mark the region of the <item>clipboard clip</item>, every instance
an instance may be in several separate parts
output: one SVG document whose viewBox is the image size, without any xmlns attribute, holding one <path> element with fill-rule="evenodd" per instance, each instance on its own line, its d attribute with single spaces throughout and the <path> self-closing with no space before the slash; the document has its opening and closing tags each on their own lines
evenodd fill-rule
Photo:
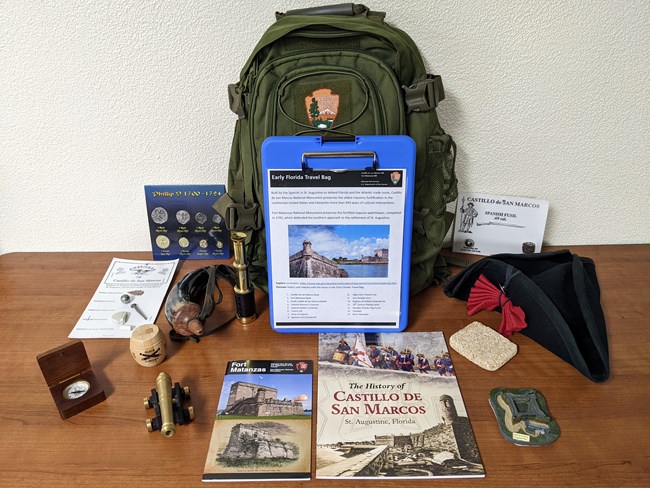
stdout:
<svg viewBox="0 0 650 488">
<path fill-rule="evenodd" d="M 355 152 L 352 151 L 348 152 L 307 152 L 302 154 L 302 172 L 310 172 L 314 170 L 308 166 L 307 158 L 315 159 L 313 158 L 372 158 L 372 166 L 364 169 L 356 170 L 340 170 L 341 172 L 348 171 L 377 171 L 378 164 L 377 155 L 374 151 L 357 151 Z"/>
</svg>

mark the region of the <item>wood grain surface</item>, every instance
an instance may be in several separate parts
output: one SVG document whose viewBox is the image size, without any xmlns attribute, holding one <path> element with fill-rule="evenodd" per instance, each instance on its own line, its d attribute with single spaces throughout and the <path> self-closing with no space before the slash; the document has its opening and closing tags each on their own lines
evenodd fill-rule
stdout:
<svg viewBox="0 0 650 488">
<path fill-rule="evenodd" d="M 246 327 L 234 321 L 199 343 L 170 344 L 166 361 L 153 368 L 140 367 L 131 357 L 127 339 L 84 339 L 90 362 L 108 397 L 104 402 L 65 421 L 60 418 L 36 360 L 37 355 L 68 341 L 67 337 L 93 295 L 112 258 L 151 259 L 150 253 L 13 253 L 0 256 L 0 314 L 3 332 L 0 359 L 0 486 L 103 486 L 199 487 L 227 360 L 268 359 L 317 358 L 317 336 L 313 334 L 280 334 L 270 330 L 266 295 L 257 294 L 259 320 Z M 461 479 L 424 481 L 352 480 L 355 487 L 427 486 L 650 487 L 650 338 L 650 245 L 571 247 L 573 253 L 594 259 L 602 293 L 601 301 L 607 322 L 612 376 L 605 384 L 594 384 L 564 362 L 520 333 L 512 337 L 520 352 L 497 372 L 484 371 L 451 350 L 461 390 L 487 473 L 484 480 Z M 562 436 L 553 444 L 543 447 L 518 447 L 502 439 L 488 401 L 489 391 L 496 387 L 534 387 L 543 393 L 560 427 Z M 178 426 L 174 438 L 147 432 L 144 422 L 152 412 L 144 410 L 143 399 L 155 385 L 155 377 L 162 371 L 191 389 L 196 418 L 190 425 Z M 424 291 L 410 301 L 408 331 L 443 331 L 446 338 L 475 319 L 496 328 L 502 316 L 495 312 L 481 312 L 470 320 L 465 313 L 465 303 L 445 297 L 441 286 Z M 276 482 L 272 486 L 338 486 L 342 483 L 314 479 L 302 482 Z M 232 313 L 232 294 L 226 289 L 224 302 L 207 326 Z M 210 262 L 186 261 L 177 272 L 175 279 Z M 162 311 L 155 322 L 166 332 L 170 329 Z M 260 483 L 237 483 L 237 486 L 260 486 Z"/>
</svg>

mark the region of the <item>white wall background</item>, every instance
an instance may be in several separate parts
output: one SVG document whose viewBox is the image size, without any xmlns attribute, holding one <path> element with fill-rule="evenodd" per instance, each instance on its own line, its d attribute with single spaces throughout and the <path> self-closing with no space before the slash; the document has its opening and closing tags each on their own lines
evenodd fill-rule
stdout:
<svg viewBox="0 0 650 488">
<path fill-rule="evenodd" d="M 239 70 L 266 27 L 274 20 L 274 11 L 338 2 L 311 1 L 117 0 L 106 2 L 94 0 L 24 1 L 0 0 L 0 253 L 19 251 L 122 251 L 150 249 L 143 184 L 225 183 L 232 129 L 236 118 L 228 109 L 226 85 L 237 80 Z M 406 2 L 367 0 L 369 8 L 388 12 L 387 20 L 410 34 L 420 48 L 430 72 L 442 74 L 448 98 L 439 108 L 442 125 L 458 142 L 457 170 L 460 190 L 548 199 L 551 206 L 545 241 L 554 245 L 650 242 L 648 198 L 650 191 L 650 86 L 648 62 L 650 58 L 650 3 L 646 0 L 471 0 L 413 0 Z"/>
</svg>

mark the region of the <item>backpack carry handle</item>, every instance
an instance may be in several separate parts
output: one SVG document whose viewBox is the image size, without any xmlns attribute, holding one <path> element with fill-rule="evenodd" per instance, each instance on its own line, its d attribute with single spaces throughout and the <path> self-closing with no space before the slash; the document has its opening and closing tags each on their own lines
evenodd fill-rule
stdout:
<svg viewBox="0 0 650 488">
<path fill-rule="evenodd" d="M 285 13 L 276 12 L 276 19 L 291 15 L 332 15 L 355 16 L 361 15 L 366 16 L 370 10 L 362 4 L 345 3 L 344 4 L 330 5 L 315 7 L 289 10 Z"/>
</svg>

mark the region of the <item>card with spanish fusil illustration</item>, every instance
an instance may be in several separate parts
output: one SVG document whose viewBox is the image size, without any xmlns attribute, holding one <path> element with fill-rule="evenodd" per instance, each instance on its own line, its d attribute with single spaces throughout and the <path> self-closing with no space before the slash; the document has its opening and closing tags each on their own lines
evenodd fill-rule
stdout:
<svg viewBox="0 0 650 488">
<path fill-rule="evenodd" d="M 454 224 L 453 252 L 487 255 L 502 253 L 533 253 L 541 251 L 549 205 L 548 201 L 529 198 L 472 193 L 459 193 L 457 201 L 456 216 Z"/>
</svg>

